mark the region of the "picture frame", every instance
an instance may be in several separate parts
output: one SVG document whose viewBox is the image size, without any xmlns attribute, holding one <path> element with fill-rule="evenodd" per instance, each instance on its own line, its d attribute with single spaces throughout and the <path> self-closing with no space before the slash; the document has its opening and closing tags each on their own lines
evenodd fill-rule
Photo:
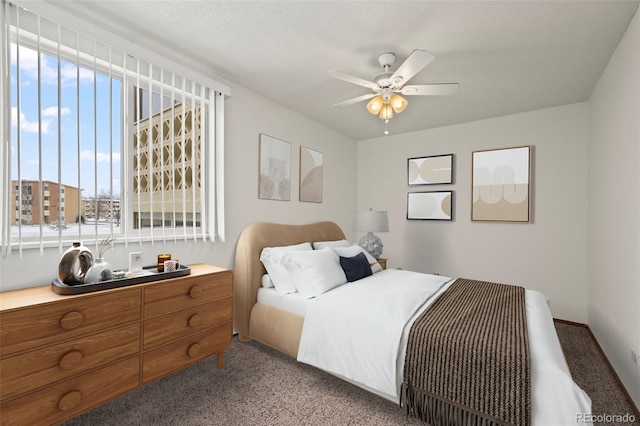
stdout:
<svg viewBox="0 0 640 426">
<path fill-rule="evenodd" d="M 453 158 L 455 154 L 443 154 L 441 155 L 427 156 L 408 158 L 407 163 L 407 182 L 409 186 L 424 185 L 449 184 L 453 183 L 454 163 Z"/>
<path fill-rule="evenodd" d="M 518 146 L 514 147 L 472 151 L 472 185 L 471 220 L 475 222 L 506 222 L 531 223 L 531 158 L 532 146 Z"/>
<path fill-rule="evenodd" d="M 303 146 L 300 147 L 299 178 L 299 201 L 304 202 L 311 202 L 322 203 L 323 199 L 323 155 L 322 153 Z"/>
<path fill-rule="evenodd" d="M 440 220 L 453 221 L 453 205 L 454 191 L 426 191 L 424 192 L 409 192 L 407 195 L 407 220 Z"/>
<path fill-rule="evenodd" d="M 291 144 L 287 142 L 265 134 L 259 133 L 259 161 L 258 198 L 262 199 L 286 201 L 290 201 L 291 185 Z"/>
</svg>

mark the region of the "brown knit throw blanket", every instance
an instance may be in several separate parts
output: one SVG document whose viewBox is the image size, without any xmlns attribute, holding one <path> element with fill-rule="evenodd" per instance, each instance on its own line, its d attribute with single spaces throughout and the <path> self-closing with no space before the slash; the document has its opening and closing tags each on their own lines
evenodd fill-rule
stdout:
<svg viewBox="0 0 640 426">
<path fill-rule="evenodd" d="M 526 320 L 524 288 L 515 286 L 463 279 L 458 279 L 416 319 L 411 328 L 407 345 L 401 400 L 407 414 L 422 419 L 432 426 L 451 425 L 530 425 L 530 383 L 529 350 Z"/>
</svg>

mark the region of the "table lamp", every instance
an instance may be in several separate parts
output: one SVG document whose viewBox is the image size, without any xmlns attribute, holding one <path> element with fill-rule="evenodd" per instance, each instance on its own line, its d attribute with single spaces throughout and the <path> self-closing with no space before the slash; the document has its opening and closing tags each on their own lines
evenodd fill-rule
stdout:
<svg viewBox="0 0 640 426">
<path fill-rule="evenodd" d="M 368 211 L 356 211 L 354 215 L 353 226 L 353 231 L 366 232 L 368 233 L 357 243 L 377 259 L 381 256 L 383 247 L 381 240 L 372 232 L 389 232 L 388 219 L 387 211 L 374 211 L 371 209 Z"/>
</svg>

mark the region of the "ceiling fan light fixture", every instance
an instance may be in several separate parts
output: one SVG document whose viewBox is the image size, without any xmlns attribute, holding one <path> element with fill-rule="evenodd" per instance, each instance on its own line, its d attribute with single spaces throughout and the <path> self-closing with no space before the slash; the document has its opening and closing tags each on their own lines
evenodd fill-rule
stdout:
<svg viewBox="0 0 640 426">
<path fill-rule="evenodd" d="M 367 104 L 367 108 L 370 113 L 376 115 L 380 113 L 384 104 L 384 101 L 382 97 L 378 95 L 371 99 L 371 101 Z"/>
<path fill-rule="evenodd" d="M 384 104 L 379 114 L 379 118 L 387 120 L 393 117 L 393 110 L 392 106 L 388 103 L 387 103 L 385 104 Z"/>
<path fill-rule="evenodd" d="M 396 59 L 393 53 L 384 53 L 378 57 L 378 62 L 384 71 L 375 75 L 371 81 L 356 77 L 337 71 L 329 71 L 329 76 L 370 89 L 374 92 L 332 105 L 333 106 L 345 106 L 368 100 L 367 109 L 371 114 L 377 115 L 380 119 L 385 120 L 385 134 L 389 134 L 386 125 L 395 113 L 398 114 L 404 111 L 408 105 L 408 101 L 402 96 L 450 95 L 458 91 L 458 83 L 442 83 L 405 86 L 406 83 L 431 62 L 434 58 L 432 54 L 425 50 L 415 49 L 395 71 L 391 71 L 391 67 Z"/>
<path fill-rule="evenodd" d="M 400 113 L 405 110 L 408 104 L 407 100 L 401 96 L 397 94 L 393 94 L 390 99 L 390 104 L 393 109 L 396 113 Z"/>
</svg>

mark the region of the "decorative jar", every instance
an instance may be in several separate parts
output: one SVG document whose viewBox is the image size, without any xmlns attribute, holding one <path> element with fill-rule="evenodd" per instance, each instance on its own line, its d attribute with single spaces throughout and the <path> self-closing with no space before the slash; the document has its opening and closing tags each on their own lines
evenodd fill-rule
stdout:
<svg viewBox="0 0 640 426">
<path fill-rule="evenodd" d="M 94 283 L 111 280 L 113 277 L 113 271 L 111 265 L 102 258 L 96 258 L 93 265 L 85 276 L 84 283 Z"/>
<path fill-rule="evenodd" d="M 66 284 L 72 285 L 75 284 L 81 284 L 85 281 L 85 277 L 93 265 L 94 261 L 91 251 L 80 242 L 74 242 L 72 247 L 66 250 L 62 256 L 59 265 L 58 275 L 60 280 Z"/>
</svg>

